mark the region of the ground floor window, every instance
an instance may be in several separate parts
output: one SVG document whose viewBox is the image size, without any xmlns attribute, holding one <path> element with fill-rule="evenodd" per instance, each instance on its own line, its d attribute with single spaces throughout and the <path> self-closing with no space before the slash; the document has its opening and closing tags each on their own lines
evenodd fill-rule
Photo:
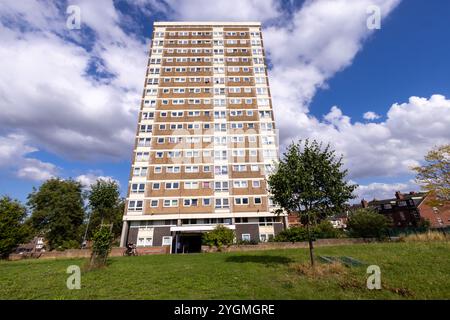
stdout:
<svg viewBox="0 0 450 320">
<path fill-rule="evenodd" d="M 242 241 L 250 241 L 251 239 L 251 238 L 250 234 L 242 234 Z"/>
<path fill-rule="evenodd" d="M 138 238 L 137 245 L 138 246 L 143 246 L 141 247 L 148 246 L 152 246 L 152 238 L 150 237 L 141 237 L 143 238 Z"/>
<path fill-rule="evenodd" d="M 266 242 L 272 239 L 273 239 L 274 235 L 272 234 L 260 234 L 260 242 Z"/>
</svg>

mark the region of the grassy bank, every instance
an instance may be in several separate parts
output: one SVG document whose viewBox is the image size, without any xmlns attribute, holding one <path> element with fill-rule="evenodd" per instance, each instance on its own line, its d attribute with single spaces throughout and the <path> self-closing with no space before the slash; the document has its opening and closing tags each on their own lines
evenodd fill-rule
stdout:
<svg viewBox="0 0 450 320">
<path fill-rule="evenodd" d="M 81 282 L 81 290 L 70 290 L 66 289 L 67 267 L 74 264 L 82 266 L 85 260 L 31 260 L 12 262 L 0 261 L 0 299 L 450 299 L 450 242 L 410 242 L 408 243 L 378 243 L 316 248 L 316 255 L 339 256 L 350 256 L 367 264 L 359 267 L 346 268 L 342 271 L 321 276 L 306 275 L 298 272 L 298 265 L 308 263 L 308 249 L 275 250 L 240 253 L 225 253 L 181 255 L 166 255 L 110 258 L 108 268 L 82 273 Z M 380 265 L 382 290 L 373 291 L 366 289 L 367 265 Z"/>
</svg>

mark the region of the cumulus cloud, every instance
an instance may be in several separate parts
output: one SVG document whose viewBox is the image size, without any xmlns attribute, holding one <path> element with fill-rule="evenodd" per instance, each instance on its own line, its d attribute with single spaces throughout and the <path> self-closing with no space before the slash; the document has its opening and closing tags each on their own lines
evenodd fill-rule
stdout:
<svg viewBox="0 0 450 320">
<path fill-rule="evenodd" d="M 360 199 L 364 199 L 368 201 L 375 199 L 386 199 L 395 197 L 395 192 L 399 191 L 403 193 L 407 193 L 413 191 L 419 191 L 420 189 L 417 185 L 412 179 L 403 183 L 373 183 L 366 185 L 360 185 L 356 191 Z"/>
<path fill-rule="evenodd" d="M 83 25 L 80 31 L 70 31 L 65 28 L 65 8 L 57 8 L 48 1 L 8 1 L 0 7 L 0 17 L 5 18 L 0 25 L 0 40 L 2 44 L 0 51 L 0 124 L 3 130 L 13 132 L 18 130 L 35 144 L 46 150 L 67 158 L 78 160 L 107 159 L 122 159 L 130 151 L 136 124 L 137 114 L 145 71 L 147 45 L 131 35 L 126 35 L 118 25 L 119 19 L 112 1 L 74 1 L 81 8 Z M 87 34 L 91 32 L 93 45 L 89 47 Z M 51 15 L 46 12 L 51 7 Z M 24 22 L 29 27 L 23 29 Z"/>
<path fill-rule="evenodd" d="M 15 171 L 16 176 L 22 179 L 37 181 L 42 181 L 50 178 L 56 176 L 59 171 L 58 167 L 50 163 L 41 161 L 28 156 L 32 153 L 38 151 L 37 149 L 28 145 L 25 137 L 21 135 L 13 134 L 6 136 L 0 136 L 0 168 L 6 168 Z"/>
<path fill-rule="evenodd" d="M 93 172 L 88 172 L 90 173 L 83 174 L 76 177 L 75 180 L 81 183 L 84 187 L 88 188 L 92 185 L 96 183 L 97 180 L 114 181 L 120 185 L 119 182 L 112 177 L 111 176 L 107 176 L 99 175 Z"/>
<path fill-rule="evenodd" d="M 368 111 L 363 114 L 363 118 L 366 120 L 372 121 L 381 118 L 381 116 L 372 111 Z"/>
<path fill-rule="evenodd" d="M 65 27 L 65 7 L 68 2 L 6 0 L 0 6 L 0 42 L 0 128 L 9 133 L 19 131 L 29 142 L 26 147 L 35 146 L 68 158 L 78 160 L 123 159 L 129 156 L 135 130 L 139 100 L 142 90 L 148 45 L 139 35 L 124 31 L 124 24 L 130 23 L 129 17 L 120 12 L 111 0 L 94 1 L 80 0 L 70 2 L 82 8 L 82 31 L 68 31 Z M 320 119 L 310 114 L 309 105 L 318 90 L 326 88 L 329 79 L 352 64 L 354 58 L 374 31 L 366 27 L 367 9 L 371 4 L 381 7 L 382 19 L 386 19 L 401 0 L 328 0 L 306 1 L 299 7 L 291 7 L 289 11 L 276 0 L 264 1 L 248 0 L 240 1 L 218 0 L 213 2 L 204 0 L 181 1 L 177 0 L 119 0 L 115 3 L 125 2 L 131 7 L 153 17 L 156 13 L 170 20 L 258 20 L 264 23 L 264 43 L 271 68 L 269 72 L 276 124 L 280 131 L 280 141 L 282 149 L 294 139 L 315 138 L 332 144 L 338 152 L 343 154 L 352 179 L 404 175 L 435 144 L 450 142 L 449 131 L 450 123 L 449 100 L 443 96 L 415 97 L 387 106 L 388 111 L 383 122 L 373 123 L 380 115 L 370 111 L 364 114 L 365 123 L 355 122 L 337 106 L 332 106 L 329 112 Z M 12 153 L 4 147 L 3 154 Z"/>
</svg>

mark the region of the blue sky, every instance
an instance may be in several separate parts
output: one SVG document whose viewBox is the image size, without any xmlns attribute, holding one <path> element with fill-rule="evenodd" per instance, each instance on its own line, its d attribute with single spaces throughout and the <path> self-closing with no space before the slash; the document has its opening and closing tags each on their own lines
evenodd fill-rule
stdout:
<svg viewBox="0 0 450 320">
<path fill-rule="evenodd" d="M 6 1 L 0 3 L 0 67 L 3 71 L 0 75 L 0 193 L 25 201 L 29 192 L 51 176 L 71 177 L 88 185 L 98 177 L 111 178 L 119 180 L 124 196 L 130 169 L 130 160 L 152 26 L 154 20 L 257 20 L 263 22 L 265 44 L 271 68 L 269 72 L 277 125 L 280 130 L 280 144 L 282 149 L 293 139 L 313 138 L 330 143 L 342 154 L 351 179 L 361 185 L 357 194 L 367 199 L 391 196 L 395 190 L 407 191 L 417 190 L 410 167 L 419 163 L 427 151 L 435 145 L 450 142 L 450 64 L 449 19 L 445 16 L 450 10 L 450 2 L 441 0 L 423 1 L 374 0 L 302 1 L 249 0 L 236 2 L 196 0 L 186 1 L 170 0 L 70 1 L 81 8 L 81 30 L 68 30 L 66 24 L 68 1 Z M 381 30 L 369 30 L 365 24 L 369 5 L 378 5 L 382 13 Z"/>
</svg>

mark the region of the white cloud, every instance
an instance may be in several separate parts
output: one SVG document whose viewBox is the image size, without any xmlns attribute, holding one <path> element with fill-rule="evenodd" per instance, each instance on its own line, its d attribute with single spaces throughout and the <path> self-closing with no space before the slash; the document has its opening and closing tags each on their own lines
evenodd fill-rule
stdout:
<svg viewBox="0 0 450 320">
<path fill-rule="evenodd" d="M 368 201 L 375 199 L 381 200 L 382 199 L 395 198 L 395 192 L 399 191 L 403 193 L 407 193 L 413 191 L 420 191 L 419 186 L 412 180 L 408 181 L 399 183 L 373 183 L 366 185 L 360 185 L 355 193 L 359 194 L 359 199 L 364 199 Z"/>
<path fill-rule="evenodd" d="M 7 132 L 19 131 L 29 142 L 26 146 L 37 145 L 43 149 L 71 159 L 121 159 L 129 157 L 135 130 L 138 106 L 142 90 L 148 47 L 137 35 L 126 33 L 121 26 L 131 21 L 115 8 L 112 0 L 94 1 L 80 0 L 72 2 L 82 8 L 82 32 L 66 30 L 64 10 L 49 1 L 23 1 L 1 1 L 0 16 L 2 23 L 0 27 L 0 70 L 0 127 Z M 298 9 L 293 9 L 289 12 L 281 7 L 279 1 L 221 1 L 140 0 L 136 1 L 123 0 L 147 14 L 164 13 L 168 19 L 189 20 L 261 20 L 264 24 L 264 42 L 272 67 L 269 73 L 277 126 L 280 130 L 282 148 L 294 139 L 315 138 L 332 144 L 339 153 L 343 153 L 352 178 L 395 176 L 409 173 L 409 167 L 416 164 L 433 145 L 448 142 L 450 122 L 449 100 L 439 95 L 423 98 L 412 97 L 408 102 L 392 105 L 382 123 L 355 123 L 336 105 L 321 120 L 309 114 L 309 105 L 318 90 L 326 88 L 329 79 L 350 65 L 364 43 L 375 32 L 366 28 L 367 6 L 374 4 L 380 6 L 385 20 L 398 4 L 400 0 L 327 0 L 307 1 Z M 87 72 L 93 66 L 106 73 L 108 77 L 97 79 Z M 367 111 L 365 120 L 374 120 L 379 115 Z M 88 27 L 96 37 L 92 40 L 83 32 Z M 9 149 L 3 148 L 0 153 L 9 154 Z M 21 28 L 24 24 L 33 28 Z"/>
<path fill-rule="evenodd" d="M 366 120 L 372 121 L 381 118 L 381 116 L 372 111 L 368 111 L 363 114 L 363 118 Z"/>
<path fill-rule="evenodd" d="M 111 1 L 79 1 L 75 3 L 82 8 L 82 30 L 92 29 L 95 36 L 93 49 L 87 49 L 88 38 L 80 36 L 80 32 L 65 29 L 65 10 L 52 13 L 52 23 L 44 23 L 50 19 L 46 14 L 49 3 L 29 0 L 26 5 L 21 2 L 7 2 L 7 6 L 0 6 L 0 17 L 8 17 L 7 23 L 0 25 L 0 68 L 3 72 L 0 76 L 0 125 L 4 131 L 14 132 L 18 130 L 35 144 L 46 150 L 71 159 L 122 159 L 125 155 L 129 155 L 135 130 L 137 114 L 145 71 L 147 46 L 132 36 L 126 35 L 118 25 L 119 21 L 116 11 Z M 96 65 L 108 73 L 109 77 L 97 79 L 89 72 Z M 22 19 L 32 26 L 32 30 L 20 28 Z M 33 14 L 26 15 L 21 12 L 33 10 Z M 77 43 L 81 40 L 83 47 Z"/>
<path fill-rule="evenodd" d="M 83 174 L 76 177 L 75 180 L 79 182 L 85 187 L 89 187 L 93 184 L 95 184 L 97 180 L 114 181 L 118 183 L 120 185 L 118 181 L 113 178 L 114 177 L 98 175 L 95 173 L 90 172 L 90 173 Z"/>
<path fill-rule="evenodd" d="M 57 175 L 59 169 L 53 164 L 45 162 L 32 158 L 28 157 L 29 154 L 38 151 L 37 149 L 28 145 L 25 137 L 21 135 L 12 134 L 4 137 L 0 135 L 0 168 L 6 168 L 14 170 L 19 178 L 28 180 L 41 181 L 48 179 Z"/>
</svg>

